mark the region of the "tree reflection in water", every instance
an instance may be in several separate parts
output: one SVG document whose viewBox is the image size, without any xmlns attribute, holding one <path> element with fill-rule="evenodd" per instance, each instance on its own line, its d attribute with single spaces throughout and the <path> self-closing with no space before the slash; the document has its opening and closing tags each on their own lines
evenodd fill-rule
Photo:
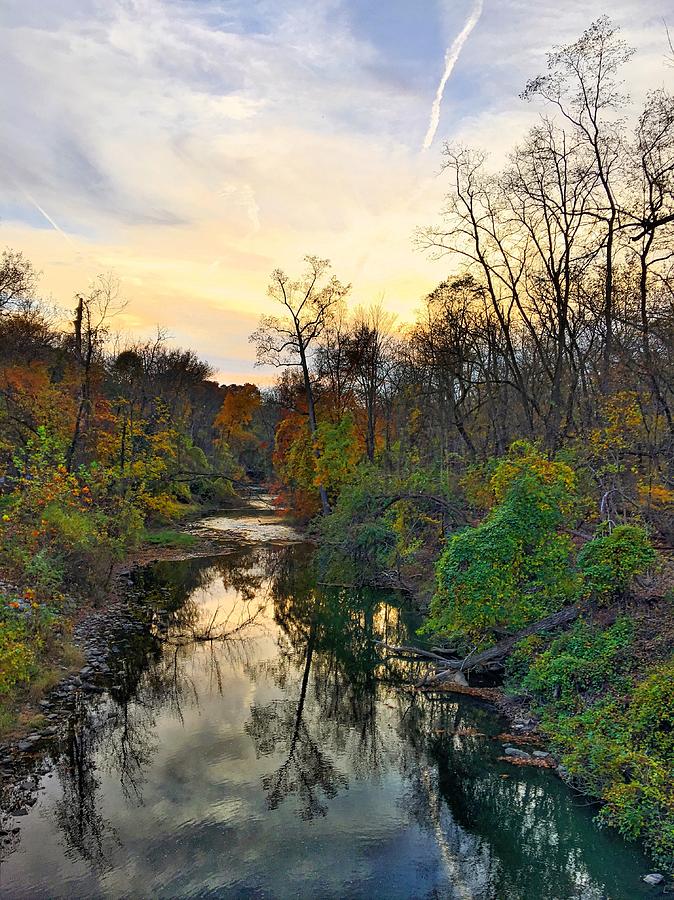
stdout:
<svg viewBox="0 0 674 900">
<path fill-rule="evenodd" d="M 110 657 L 110 694 L 78 703 L 56 768 L 62 789 L 54 811 L 67 846 L 100 873 L 120 846 L 120 838 L 101 813 L 101 775 L 115 776 L 127 801 L 142 804 L 145 775 L 158 750 L 156 725 L 160 715 L 182 721 L 186 706 L 199 706 L 201 692 L 227 692 L 227 672 L 242 673 L 253 686 L 263 683 L 282 693 L 277 699 L 253 701 L 243 727 L 259 759 L 269 759 L 270 768 L 259 777 L 269 811 L 277 811 L 288 800 L 302 821 L 328 816 L 331 801 L 356 781 L 393 776 L 407 784 L 399 800 L 404 818 L 426 831 L 458 896 L 517 897 L 523 884 L 545 896 L 545 883 L 551 878 L 572 896 L 600 897 L 591 888 L 598 863 L 586 849 L 593 841 L 578 844 L 579 819 L 564 788 L 540 772 L 522 772 L 494 763 L 500 746 L 489 739 L 499 728 L 493 713 L 475 703 L 428 697 L 411 689 L 419 674 L 418 663 L 387 658 L 376 642 L 407 643 L 418 623 L 399 598 L 366 591 L 318 588 L 312 576 L 309 547 L 298 546 L 253 547 L 212 559 L 159 564 L 138 574 L 136 628 L 111 636 L 124 650 Z M 258 639 L 275 635 L 275 652 L 260 653 Z M 217 608 L 224 591 L 232 605 Z M 265 623 L 260 622 L 260 606 L 265 606 Z"/>
<path fill-rule="evenodd" d="M 76 708 L 73 718 L 69 721 L 64 753 L 59 758 L 56 769 L 62 790 L 53 810 L 53 815 L 61 830 L 68 850 L 74 851 L 95 869 L 101 871 L 107 868 L 108 850 L 107 843 L 118 840 L 111 826 L 98 811 L 100 782 L 94 760 L 98 738 L 94 720 L 96 715 L 80 702 Z"/>
</svg>

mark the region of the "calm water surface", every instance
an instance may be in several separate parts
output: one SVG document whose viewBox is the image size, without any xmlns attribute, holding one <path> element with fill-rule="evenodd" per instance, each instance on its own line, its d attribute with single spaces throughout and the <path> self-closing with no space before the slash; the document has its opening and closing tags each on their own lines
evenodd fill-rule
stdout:
<svg viewBox="0 0 674 900">
<path fill-rule="evenodd" d="M 406 641 L 418 623 L 396 596 L 317 588 L 311 574 L 311 548 L 288 540 L 292 534 L 253 516 L 235 523 L 211 519 L 208 526 L 237 531 L 248 544 L 219 558 L 153 565 L 136 577 L 140 603 L 135 630 L 120 630 L 117 653 L 111 654 L 109 690 L 77 704 L 66 728 L 42 766 L 37 804 L 23 817 L 11 851 L 0 864 L 0 897 L 459 898 L 558 900 L 650 897 L 640 878 L 649 865 L 636 849 L 594 826 L 590 809 L 549 772 L 514 768 L 497 761 L 502 745 L 495 737 L 505 725 L 485 705 L 453 698 L 434 700 L 418 696 L 410 688 L 416 673 L 402 662 L 383 658 L 372 640 Z"/>
</svg>

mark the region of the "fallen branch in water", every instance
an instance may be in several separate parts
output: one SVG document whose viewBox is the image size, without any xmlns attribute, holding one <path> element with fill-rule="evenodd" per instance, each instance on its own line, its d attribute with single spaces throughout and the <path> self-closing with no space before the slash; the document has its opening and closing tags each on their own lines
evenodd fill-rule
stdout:
<svg viewBox="0 0 674 900">
<path fill-rule="evenodd" d="M 558 766 L 552 759 L 546 758 L 528 757 L 530 758 L 522 758 L 506 756 L 497 756 L 498 761 L 505 762 L 511 765 L 522 767 L 524 766 L 550 769 L 554 769 Z"/>
<path fill-rule="evenodd" d="M 574 621 L 580 614 L 580 609 L 575 606 L 569 606 L 538 621 L 503 639 L 493 646 L 478 653 L 474 649 L 464 658 L 451 659 L 439 652 L 440 648 L 435 648 L 431 651 L 416 647 L 391 645 L 381 641 L 374 642 L 393 654 L 441 663 L 442 667 L 435 673 L 427 676 L 419 686 L 429 688 L 455 679 L 458 673 L 463 673 L 477 669 L 487 670 L 501 667 L 502 662 L 517 642 L 527 636 L 566 625 Z M 452 653 L 448 649 L 445 653 Z"/>
<path fill-rule="evenodd" d="M 424 650 L 420 648 L 409 646 L 401 646 L 391 645 L 379 640 L 373 642 L 396 655 L 410 655 L 422 659 L 429 659 L 439 661 L 445 664 L 451 661 L 447 657 L 431 651 Z"/>
<path fill-rule="evenodd" d="M 503 660 L 510 652 L 516 643 L 525 637 L 571 623 L 580 616 L 580 609 L 575 606 L 569 606 L 532 624 L 499 642 L 492 647 L 475 654 L 471 653 L 462 660 L 442 660 L 445 668 L 426 680 L 425 685 L 430 686 L 435 683 L 451 680 L 457 672 L 464 672 L 478 668 L 485 669 L 493 668 Z"/>
</svg>

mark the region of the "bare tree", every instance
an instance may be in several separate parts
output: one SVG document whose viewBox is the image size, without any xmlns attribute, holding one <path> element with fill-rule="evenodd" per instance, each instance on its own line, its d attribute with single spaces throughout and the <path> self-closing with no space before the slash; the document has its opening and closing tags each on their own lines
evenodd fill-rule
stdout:
<svg viewBox="0 0 674 900">
<path fill-rule="evenodd" d="M 607 390 L 612 359 L 614 322 L 613 305 L 613 284 L 620 205 L 616 195 L 615 180 L 620 169 L 625 150 L 622 135 L 623 124 L 617 116 L 617 110 L 627 102 L 618 75 L 620 68 L 635 52 L 620 38 L 619 29 L 605 16 L 598 19 L 573 43 L 556 49 L 548 55 L 548 72 L 529 81 L 522 95 L 525 99 L 540 97 L 553 105 L 572 126 L 574 134 L 585 146 L 593 161 L 599 184 L 598 196 L 594 211 L 597 221 L 602 223 L 605 270 L 604 287 L 604 320 L 605 330 L 603 366 L 601 377 L 602 389 Z"/>
<path fill-rule="evenodd" d="M 38 275 L 30 261 L 19 251 L 5 249 L 0 257 L 0 315 L 19 309 L 25 309 L 26 305 L 30 305 L 35 301 L 33 296 L 37 283 Z"/>
<path fill-rule="evenodd" d="M 349 289 L 334 277 L 328 277 L 329 261 L 308 255 L 305 259 L 308 268 L 298 280 L 291 280 L 280 268 L 273 272 L 268 290 L 269 296 L 284 307 L 283 316 L 262 316 L 258 329 L 251 335 L 250 341 L 256 346 L 258 364 L 268 364 L 278 367 L 297 366 L 301 369 L 307 406 L 309 429 L 314 445 L 316 457 L 320 459 L 320 451 L 316 442 L 317 424 L 315 401 L 310 368 L 311 356 L 337 305 L 343 300 Z M 330 510 L 326 488 L 320 484 L 319 490 L 323 513 L 327 514 Z"/>
<path fill-rule="evenodd" d="M 81 372 L 78 404 L 73 433 L 66 457 L 68 470 L 72 470 L 77 459 L 78 450 L 83 437 L 87 430 L 93 403 L 92 388 L 95 365 L 100 360 L 104 344 L 109 334 L 108 322 L 110 318 L 123 310 L 126 304 L 120 297 L 118 280 L 112 274 L 98 277 L 91 286 L 88 295 L 78 295 L 74 321 L 73 346 L 74 358 Z"/>
<path fill-rule="evenodd" d="M 387 376 L 388 364 L 393 344 L 392 330 L 395 319 L 395 315 L 385 312 L 380 301 L 366 310 L 362 309 L 357 311 L 349 344 L 349 356 L 352 362 L 356 392 L 365 410 L 366 416 L 366 450 L 368 459 L 373 463 L 375 456 L 377 423 L 382 390 Z"/>
</svg>

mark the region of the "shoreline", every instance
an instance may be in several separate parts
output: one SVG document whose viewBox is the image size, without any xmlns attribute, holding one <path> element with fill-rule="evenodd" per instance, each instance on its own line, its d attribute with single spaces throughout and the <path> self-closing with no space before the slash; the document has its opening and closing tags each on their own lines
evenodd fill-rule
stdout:
<svg viewBox="0 0 674 900">
<path fill-rule="evenodd" d="M 135 569 L 161 561 L 177 561 L 214 556 L 235 551 L 251 542 L 237 532 L 210 528 L 200 523 L 205 519 L 247 511 L 262 515 L 271 511 L 247 504 L 235 508 L 204 508 L 197 517 L 193 515 L 171 525 L 171 531 L 194 539 L 187 545 L 164 545 L 147 540 L 131 550 L 113 566 L 108 581 L 99 597 L 82 600 L 65 595 L 66 601 L 72 603 L 72 610 L 63 614 L 63 633 L 55 650 L 46 656 L 35 679 L 17 689 L 13 697 L 9 697 L 5 707 L 11 712 L 13 721 L 0 734 L 0 762 L 28 737 L 39 732 L 45 725 L 43 718 L 47 698 L 88 666 L 80 635 L 103 616 L 128 602 L 127 596 L 131 574 Z M 0 579 L 0 588 L 17 595 L 22 593 L 14 583 Z M 277 514 L 279 524 L 286 524 L 285 510 Z M 162 533 L 160 528 L 149 535 Z"/>
</svg>

